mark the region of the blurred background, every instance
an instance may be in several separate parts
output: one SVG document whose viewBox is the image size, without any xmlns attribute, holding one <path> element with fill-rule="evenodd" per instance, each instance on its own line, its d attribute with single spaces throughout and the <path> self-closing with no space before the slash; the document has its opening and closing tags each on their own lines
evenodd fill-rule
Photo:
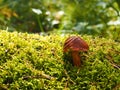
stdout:
<svg viewBox="0 0 120 90">
<path fill-rule="evenodd" d="M 120 0 L 0 0 L 0 29 L 2 29 L 10 31 L 10 32 L 15 31 L 21 32 L 36 33 L 47 33 L 52 32 L 64 34 L 69 33 L 75 33 L 83 35 L 84 34 L 101 37 L 110 38 L 116 41 L 116 42 L 120 42 Z"/>
</svg>

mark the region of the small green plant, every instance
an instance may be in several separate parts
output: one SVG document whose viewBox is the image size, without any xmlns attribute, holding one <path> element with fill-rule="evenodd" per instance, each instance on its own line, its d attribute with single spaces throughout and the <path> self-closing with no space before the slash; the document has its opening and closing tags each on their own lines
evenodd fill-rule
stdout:
<svg viewBox="0 0 120 90">
<path fill-rule="evenodd" d="M 33 8 L 32 10 L 36 15 L 37 20 L 39 25 L 39 27 L 42 33 L 43 32 L 44 32 L 42 24 L 40 18 L 41 20 L 40 15 L 41 13 L 42 15 L 42 11 L 39 9 L 35 9 Z"/>
</svg>

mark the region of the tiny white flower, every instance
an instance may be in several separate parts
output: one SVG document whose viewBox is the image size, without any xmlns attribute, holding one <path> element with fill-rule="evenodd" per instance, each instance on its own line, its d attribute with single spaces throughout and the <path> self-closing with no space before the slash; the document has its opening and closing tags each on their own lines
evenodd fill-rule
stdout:
<svg viewBox="0 0 120 90">
<path fill-rule="evenodd" d="M 52 25 L 59 24 L 59 21 L 57 20 L 53 20 L 52 23 Z"/>
<path fill-rule="evenodd" d="M 40 15 L 38 14 L 42 14 L 42 11 L 39 9 L 37 9 L 33 8 L 32 11 L 37 14 Z"/>
<path fill-rule="evenodd" d="M 50 11 L 46 11 L 46 15 L 50 15 L 51 14 Z"/>
<path fill-rule="evenodd" d="M 120 21 L 118 20 L 114 21 L 111 21 L 106 24 L 110 25 L 120 25 Z"/>
<path fill-rule="evenodd" d="M 51 21 L 51 18 L 47 18 L 47 21 Z"/>
<path fill-rule="evenodd" d="M 58 14 L 62 16 L 63 14 L 64 16 L 64 11 L 59 11 Z"/>
</svg>

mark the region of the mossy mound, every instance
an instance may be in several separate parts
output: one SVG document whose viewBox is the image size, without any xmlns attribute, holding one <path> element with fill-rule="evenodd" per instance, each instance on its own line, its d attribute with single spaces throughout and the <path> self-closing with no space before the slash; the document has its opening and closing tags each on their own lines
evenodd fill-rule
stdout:
<svg viewBox="0 0 120 90">
<path fill-rule="evenodd" d="M 120 86 L 120 44 L 110 39 L 100 38 L 96 37 L 94 38 L 90 36 L 80 36 L 88 43 L 90 47 L 90 50 L 86 53 L 80 53 L 82 61 L 82 65 L 80 69 L 77 68 L 73 66 L 69 63 L 64 63 L 65 59 L 67 60 L 67 58 L 63 58 L 63 45 L 65 40 L 69 35 L 64 36 L 58 35 L 53 34 L 48 36 L 40 36 L 36 34 L 19 33 L 15 32 L 12 33 L 5 31 L 0 30 L 0 90 L 2 89 L 17 90 L 45 90 L 43 89 L 50 90 L 102 90 L 119 90 Z"/>
</svg>

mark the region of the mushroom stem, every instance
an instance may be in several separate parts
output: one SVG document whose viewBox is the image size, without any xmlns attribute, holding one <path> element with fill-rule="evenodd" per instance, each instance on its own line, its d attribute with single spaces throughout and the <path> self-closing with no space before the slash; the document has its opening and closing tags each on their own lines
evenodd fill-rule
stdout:
<svg viewBox="0 0 120 90">
<path fill-rule="evenodd" d="M 80 67 L 81 63 L 79 53 L 78 51 L 72 51 L 72 55 L 73 61 L 74 66 L 79 67 Z"/>
</svg>

